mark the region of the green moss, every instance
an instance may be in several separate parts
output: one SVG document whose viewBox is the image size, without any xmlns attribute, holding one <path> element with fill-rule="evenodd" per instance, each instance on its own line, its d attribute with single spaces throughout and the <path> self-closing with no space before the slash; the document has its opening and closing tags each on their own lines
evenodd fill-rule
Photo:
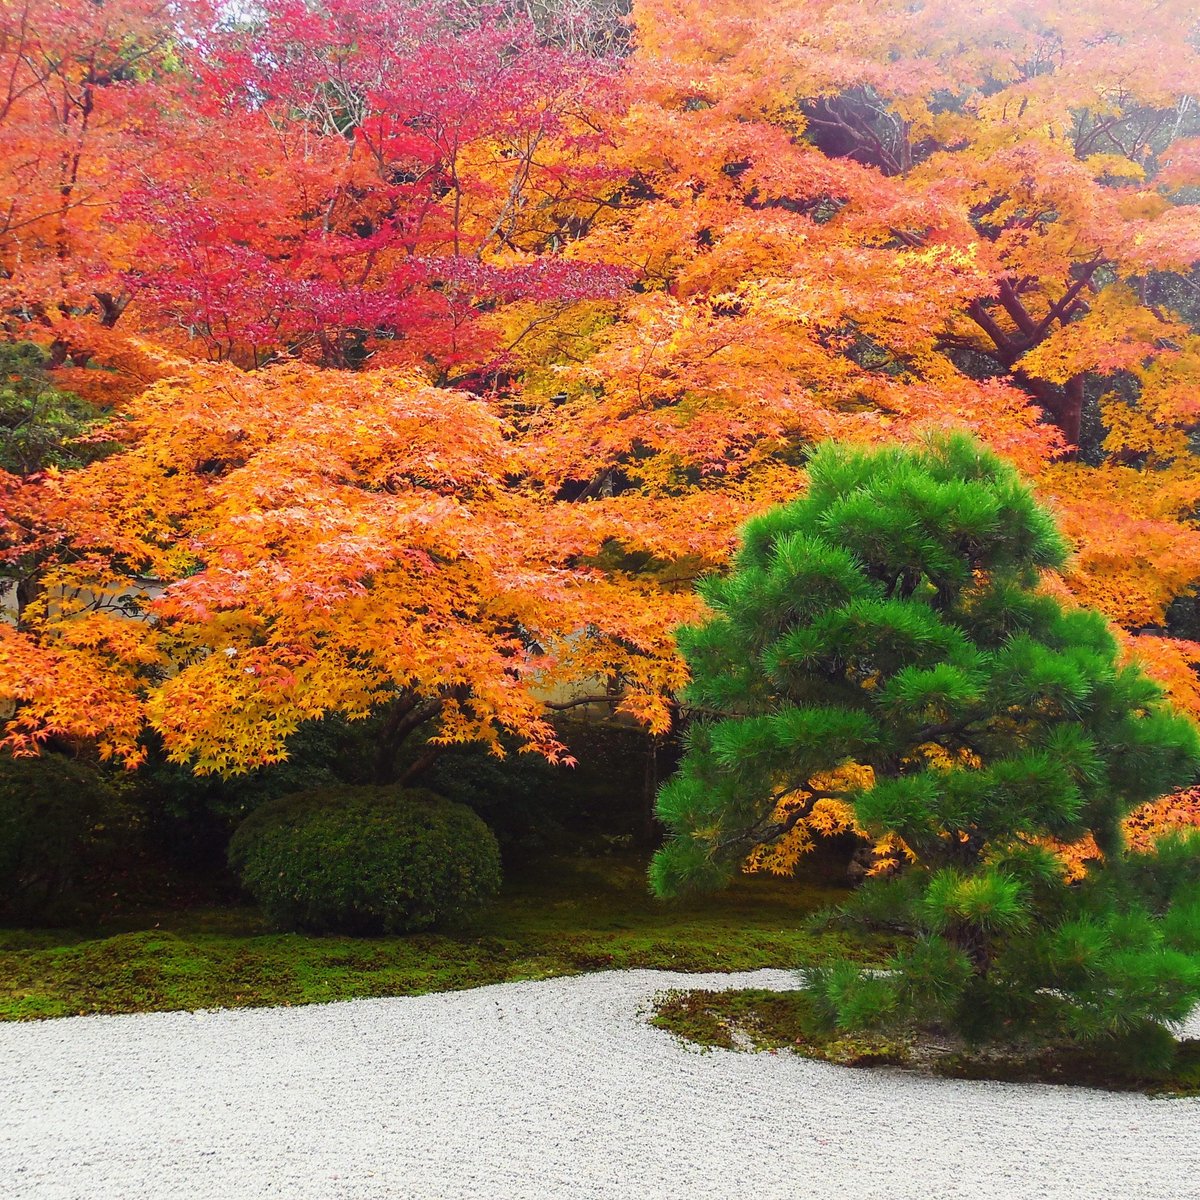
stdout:
<svg viewBox="0 0 1200 1200">
<path fill-rule="evenodd" d="M 955 1052 L 914 1041 L 898 1041 L 876 1034 L 830 1035 L 823 1031 L 806 994 L 747 989 L 720 992 L 704 990 L 670 992 L 658 1001 L 651 1023 L 690 1043 L 707 1048 L 778 1052 L 786 1049 L 811 1058 L 847 1066 L 899 1065 L 951 1078 L 1053 1083 L 1172 1096 L 1200 1096 L 1200 1039 L 1179 1042 L 1171 1068 L 1152 1076 L 1136 1072 L 1101 1050 L 1069 1049 L 1043 1049 L 1031 1052 Z"/>
<path fill-rule="evenodd" d="M 1026 1057 L 1008 1058 L 992 1054 L 985 1058 L 975 1058 L 966 1054 L 953 1055 L 938 1063 L 936 1069 L 938 1074 L 956 1078 L 1057 1083 L 1117 1091 L 1136 1091 L 1164 1097 L 1200 1096 L 1200 1040 L 1187 1039 L 1177 1043 L 1173 1060 L 1169 1067 L 1153 1073 L 1140 1071 L 1132 1065 L 1116 1059 L 1108 1051 L 1082 1048 L 1046 1049 Z"/>
<path fill-rule="evenodd" d="M 719 992 L 702 990 L 672 992 L 660 1000 L 651 1023 L 699 1046 L 760 1051 L 790 1049 L 810 1057 L 849 1066 L 899 1064 L 906 1060 L 906 1046 L 882 1037 L 861 1034 L 831 1038 L 823 1035 L 805 994 L 752 989 Z"/>
<path fill-rule="evenodd" d="M 300 1004 L 373 996 L 406 995 L 606 969 L 643 967 L 682 970 L 737 970 L 818 962 L 847 955 L 866 961 L 881 961 L 889 947 L 882 939 L 854 939 L 842 932 L 809 932 L 804 918 L 843 894 L 836 889 L 792 880 L 743 878 L 724 895 L 670 903 L 656 901 L 646 893 L 644 864 L 631 858 L 548 862 L 539 875 L 515 881 L 488 911 L 452 932 L 374 938 L 271 933 L 255 909 L 231 908 L 134 915 L 99 930 L 0 930 L 0 1020 L 92 1013 Z"/>
<path fill-rule="evenodd" d="M 1179 1044 L 1175 1062 L 1172 1069 L 1168 1088 L 1161 1089 L 1180 1096 L 1200 1096 L 1200 1039 L 1186 1039 Z"/>
</svg>

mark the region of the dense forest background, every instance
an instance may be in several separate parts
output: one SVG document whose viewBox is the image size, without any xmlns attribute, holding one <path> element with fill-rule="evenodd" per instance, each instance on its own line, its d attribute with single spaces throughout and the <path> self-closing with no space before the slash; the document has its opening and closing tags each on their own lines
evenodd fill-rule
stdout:
<svg viewBox="0 0 1200 1200">
<path fill-rule="evenodd" d="M 915 443 L 946 426 L 971 432 L 1018 467 L 1060 520 L 1073 550 L 1063 575 L 1044 582 L 1060 599 L 1098 607 L 1181 708 L 1199 712 L 1200 121 L 1197 13 L 1183 0 L 1141 11 L 1115 2 L 863 4 L 812 2 L 490 5 L 349 0 L 229 8 L 192 0 L 16 0 L 0 13 L 0 331 L 0 687 L 8 752 L 48 751 L 101 771 L 135 824 L 169 829 L 173 845 L 216 844 L 260 796 L 332 781 L 433 781 L 475 793 L 490 822 L 522 841 L 556 826 L 545 795 L 573 788 L 597 835 L 654 839 L 649 797 L 673 763 L 685 674 L 672 631 L 703 614 L 692 584 L 725 565 L 742 521 L 803 491 L 810 448 L 820 440 Z"/>
</svg>

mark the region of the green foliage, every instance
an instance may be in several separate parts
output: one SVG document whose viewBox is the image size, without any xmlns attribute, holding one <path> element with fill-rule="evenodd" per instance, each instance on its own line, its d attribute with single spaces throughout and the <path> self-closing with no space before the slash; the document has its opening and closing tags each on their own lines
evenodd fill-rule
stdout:
<svg viewBox="0 0 1200 1200">
<path fill-rule="evenodd" d="M 812 988 L 790 992 L 748 990 L 671 992 L 658 1000 L 650 1023 L 700 1047 L 746 1051 L 796 1051 L 804 1056 L 851 1067 L 902 1066 L 945 1077 L 1013 1081 L 1051 1082 L 1117 1090 L 1136 1090 L 1158 1095 L 1196 1095 L 1200 1090 L 1200 1041 L 1177 1042 L 1161 1025 L 1150 1025 L 1130 1038 L 1096 1047 L 990 1047 L 981 1053 L 878 1031 L 840 1032 L 830 1021 L 830 1009 Z"/>
<path fill-rule="evenodd" d="M 602 722 L 562 719 L 556 723 L 558 733 L 578 763 L 572 767 L 551 764 L 538 754 L 521 753 L 517 739 L 501 738 L 506 756 L 497 758 L 486 746 L 475 744 L 448 747 L 419 783 L 472 809 L 491 827 L 500 844 L 507 864 L 545 855 L 597 851 L 627 845 L 650 832 L 646 776 L 650 758 L 659 753 L 648 734 L 638 728 Z M 414 759 L 423 748 L 412 747 Z"/>
<path fill-rule="evenodd" d="M 431 792 L 381 787 L 339 787 L 287 796 L 262 805 L 237 829 L 229 848 L 229 863 L 272 921 L 285 928 L 356 933 L 391 933 L 423 929 L 456 917 L 496 892 L 500 881 L 499 851 L 493 834 L 473 812 Z"/>
<path fill-rule="evenodd" d="M 96 769 L 54 753 L 34 758 L 0 758 L 0 914 L 36 923 L 61 919 L 82 899 L 92 875 L 111 859 L 127 832 L 125 812 L 117 796 Z"/>
<path fill-rule="evenodd" d="M 507 875 L 501 896 L 451 930 L 366 939 L 267 932 L 259 912 L 245 908 L 165 910 L 131 913 L 85 930 L 30 931 L 0 929 L 0 1021 L 76 1014 L 312 1003 L 371 996 L 419 994 L 610 968 L 654 968 L 681 971 L 741 970 L 849 956 L 879 962 L 888 948 L 880 939 L 806 930 L 804 918 L 842 893 L 825 885 L 760 876 L 744 877 L 724 893 L 663 904 L 647 895 L 641 859 L 606 857 L 544 859 Z"/>
<path fill-rule="evenodd" d="M 1067 610 L 1037 590 L 1040 573 L 1060 566 L 1065 548 L 1052 520 L 1011 468 L 965 437 L 947 437 L 920 447 L 865 452 L 827 443 L 812 454 L 808 495 L 749 522 L 731 574 L 702 585 L 713 619 L 679 634 L 694 679 L 686 699 L 698 709 L 679 772 L 659 794 L 659 814 L 673 835 L 651 866 L 651 886 L 661 894 L 726 883 L 750 847 L 787 836 L 823 795 L 849 803 L 860 826 L 876 837 L 901 838 L 916 859 L 904 882 L 872 881 L 842 919 L 907 929 L 916 939 L 881 976 L 838 964 L 811 976 L 814 1012 L 834 1030 L 903 1027 L 939 1020 L 978 1040 L 1029 1035 L 1066 1041 L 1159 1044 L 1144 1031 L 1180 1020 L 1200 998 L 1200 960 L 1189 924 L 1200 901 L 1200 846 L 1170 845 L 1158 855 L 1123 858 L 1120 821 L 1134 806 L 1194 779 L 1200 762 L 1200 736 L 1137 667 L 1119 664 L 1116 640 L 1097 613 Z M 1076 838 L 1089 830 L 1110 860 L 1081 887 L 1069 888 L 1043 841 Z"/>
<path fill-rule="evenodd" d="M 494 832 L 508 862 L 532 856 L 625 844 L 644 833 L 649 815 L 645 787 L 648 755 L 655 751 L 650 739 L 638 728 L 563 720 L 558 731 L 580 763 L 575 767 L 554 766 L 538 755 L 520 753 L 516 739 L 503 741 L 507 754 L 500 759 L 479 743 L 448 748 L 415 783 L 473 809 Z M 169 763 L 152 737 L 148 763 L 136 775 L 136 799 L 143 815 L 147 842 L 169 861 L 188 868 L 224 863 L 230 837 L 236 826 L 267 801 L 296 792 L 370 783 L 379 721 L 348 721 L 335 714 L 302 724 L 288 740 L 287 760 L 230 777 L 195 774 L 189 766 Z M 415 737 L 402 748 L 398 766 L 401 775 L 421 757 L 427 747 Z"/>
<path fill-rule="evenodd" d="M 229 778 L 214 774 L 197 776 L 188 765 L 169 763 L 156 739 L 151 738 L 149 761 L 137 774 L 138 801 L 144 813 L 149 839 L 174 860 L 191 864 L 223 862 L 233 830 L 263 803 L 298 792 L 335 786 L 344 781 L 343 763 L 352 758 L 370 761 L 370 747 L 363 743 L 355 726 L 335 716 L 304 723 L 288 741 L 288 759 Z"/>
<path fill-rule="evenodd" d="M 554 767 L 539 755 L 519 754 L 515 745 L 509 745 L 506 757 L 501 759 L 487 752 L 486 748 L 472 746 L 457 748 L 441 756 L 421 782 L 433 790 L 469 808 L 486 821 L 503 849 L 516 848 L 527 850 L 553 845 L 565 836 L 563 822 L 565 806 L 560 791 L 566 770 Z"/>
<path fill-rule="evenodd" d="M 91 406 L 70 393 L 58 391 L 45 371 L 45 353 L 32 343 L 0 344 L 0 469 L 25 476 L 50 466 L 73 466 L 96 456 L 98 447 L 72 444 L 73 440 L 87 431 L 96 419 L 96 411 Z"/>
</svg>

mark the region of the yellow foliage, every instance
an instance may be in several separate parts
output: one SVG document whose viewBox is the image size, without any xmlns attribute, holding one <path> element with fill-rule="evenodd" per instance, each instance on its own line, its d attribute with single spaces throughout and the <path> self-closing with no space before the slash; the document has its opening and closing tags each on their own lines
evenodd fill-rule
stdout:
<svg viewBox="0 0 1200 1200">
<path fill-rule="evenodd" d="M 1085 161 L 1097 179 L 1107 178 L 1129 180 L 1141 180 L 1145 178 L 1145 168 L 1139 163 L 1131 160 L 1122 154 L 1110 153 L 1098 153 L 1089 156 Z"/>
</svg>

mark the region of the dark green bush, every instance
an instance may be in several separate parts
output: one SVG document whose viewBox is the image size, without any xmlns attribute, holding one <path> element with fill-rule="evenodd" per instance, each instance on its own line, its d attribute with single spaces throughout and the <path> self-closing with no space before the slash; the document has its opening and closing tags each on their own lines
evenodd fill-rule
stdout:
<svg viewBox="0 0 1200 1200">
<path fill-rule="evenodd" d="M 34 758 L 0 758 L 0 915 L 25 921 L 53 921 L 68 915 L 92 876 L 119 848 L 126 822 L 115 793 L 95 768 L 54 753 Z"/>
<path fill-rule="evenodd" d="M 478 812 L 496 834 L 505 855 L 513 862 L 550 853 L 598 852 L 607 847 L 647 838 L 646 770 L 651 741 L 643 731 L 613 724 L 563 720 L 558 724 L 558 733 L 578 762 L 575 767 L 555 766 L 536 754 L 520 753 L 517 741 L 505 742 L 506 756 L 502 759 L 490 754 L 485 746 L 472 745 L 450 748 L 421 779 L 420 783 Z"/>
<path fill-rule="evenodd" d="M 237 826 L 262 804 L 284 796 L 361 780 L 343 774 L 347 761 L 368 758 L 368 751 L 358 742 L 359 729 L 343 719 L 333 716 L 303 724 L 289 740 L 287 760 L 226 778 L 216 774 L 196 775 L 188 764 L 169 763 L 156 736 L 148 736 L 148 762 L 137 774 L 137 799 L 145 819 L 147 841 L 166 859 L 179 866 L 210 868 L 224 863 L 230 837 Z"/>
<path fill-rule="evenodd" d="M 539 755 L 517 753 L 515 746 L 506 747 L 510 752 L 502 759 L 488 753 L 485 747 L 470 745 L 456 748 L 442 755 L 420 781 L 424 786 L 472 810 L 492 829 L 505 855 L 520 855 L 561 849 L 567 839 L 564 822 L 572 807 L 565 803 L 560 791 L 570 769 L 552 765 Z"/>
<path fill-rule="evenodd" d="M 478 816 L 465 807 L 425 790 L 340 786 L 283 797 L 263 804 L 237 830 L 229 846 L 229 863 L 272 921 L 288 929 L 372 934 L 421 930 L 455 917 L 497 891 L 501 877 L 496 838 Z"/>
</svg>

